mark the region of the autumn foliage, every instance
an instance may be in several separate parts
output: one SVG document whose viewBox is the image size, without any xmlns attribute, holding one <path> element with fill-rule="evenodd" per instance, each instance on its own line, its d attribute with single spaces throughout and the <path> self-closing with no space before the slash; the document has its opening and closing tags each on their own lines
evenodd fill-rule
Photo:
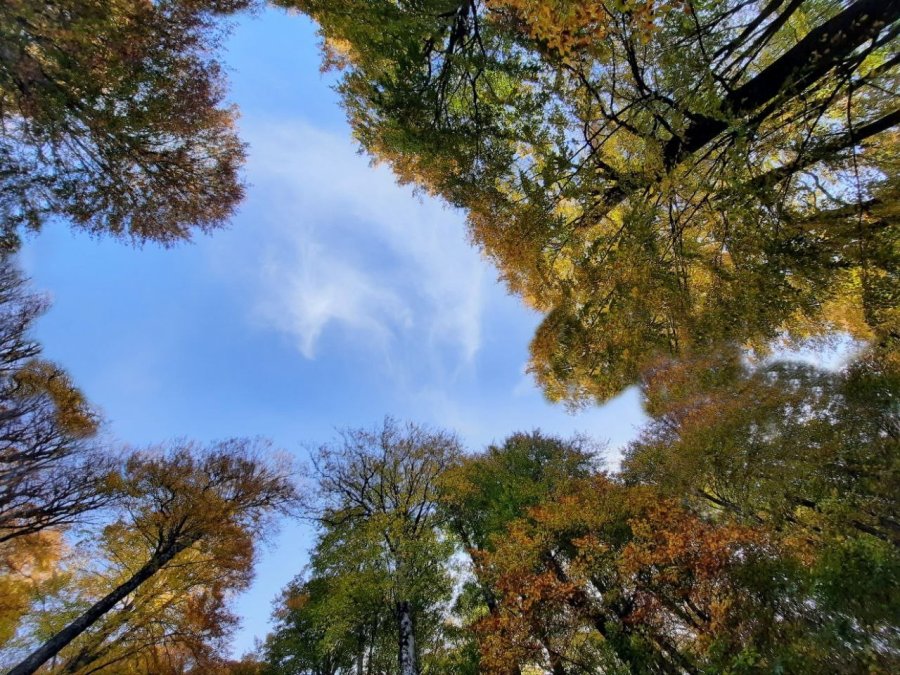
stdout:
<svg viewBox="0 0 900 675">
<path fill-rule="evenodd" d="M 235 111 L 222 104 L 224 89 L 220 64 L 214 58 L 223 19 L 250 5 L 252 0 L 71 1 L 47 3 L 31 0 L 11 0 L 0 7 L 0 224 L 5 250 L 16 248 L 22 228 L 38 229 L 48 218 L 61 217 L 74 226 L 96 234 L 108 234 L 136 242 L 153 241 L 167 244 L 189 238 L 194 231 L 208 231 L 225 223 L 244 194 L 239 172 L 245 151 L 234 129 Z"/>
<path fill-rule="evenodd" d="M 248 0 L 7 0 L 0 10 L 0 661 L 10 674 L 418 675 L 900 673 L 900 256 L 897 153 L 900 2 L 893 0 L 275 0 L 318 22 L 325 68 L 340 72 L 337 87 L 355 137 L 374 160 L 389 163 L 399 179 L 466 211 L 470 238 L 496 266 L 507 287 L 544 316 L 532 339 L 528 368 L 550 400 L 582 407 L 637 387 L 650 420 L 619 456 L 595 440 L 519 432 L 483 449 L 465 448 L 453 433 L 388 418 L 377 428 L 347 430 L 311 452 L 298 490 L 292 465 L 263 440 L 172 441 L 142 449 L 116 446 L 102 435 L 102 420 L 63 368 L 43 358 L 31 329 L 48 302 L 31 290 L 10 256 L 22 233 L 56 217 L 91 233 L 169 244 L 224 225 L 244 194 L 239 170 L 244 158 L 216 55 L 228 17 L 255 4 Z M 271 632 L 252 655 L 229 658 L 229 638 L 239 622 L 231 600 L 250 585 L 260 545 L 280 517 L 299 516 L 316 529 L 309 560 L 276 601 Z"/>
</svg>

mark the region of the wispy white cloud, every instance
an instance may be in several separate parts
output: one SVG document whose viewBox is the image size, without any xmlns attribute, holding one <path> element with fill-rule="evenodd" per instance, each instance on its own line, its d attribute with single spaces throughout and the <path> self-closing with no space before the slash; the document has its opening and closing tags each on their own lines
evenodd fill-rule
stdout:
<svg viewBox="0 0 900 675">
<path fill-rule="evenodd" d="M 250 174 L 254 184 L 248 209 L 266 219 L 268 233 L 260 255 L 258 313 L 265 321 L 293 336 L 302 355 L 314 359 L 329 330 L 338 330 L 363 344 L 374 343 L 391 353 L 413 343 L 424 353 L 450 354 L 460 364 L 470 363 L 480 348 L 485 286 L 493 275 L 488 265 L 466 241 L 462 214 L 431 199 L 418 198 L 409 188 L 398 186 L 387 167 L 371 167 L 367 159 L 359 155 L 348 138 L 299 123 L 271 123 L 246 130 L 251 145 Z"/>
<path fill-rule="evenodd" d="M 409 327 L 412 321 L 410 309 L 398 295 L 389 288 L 381 286 L 365 271 L 348 264 L 317 241 L 294 241 L 292 246 L 277 252 L 269 250 L 260 274 L 268 293 L 261 297 L 258 308 L 262 316 L 274 325 L 296 337 L 299 350 L 308 359 L 314 358 L 316 345 L 328 323 L 339 323 L 359 334 L 383 344 L 389 339 L 393 327 Z"/>
</svg>

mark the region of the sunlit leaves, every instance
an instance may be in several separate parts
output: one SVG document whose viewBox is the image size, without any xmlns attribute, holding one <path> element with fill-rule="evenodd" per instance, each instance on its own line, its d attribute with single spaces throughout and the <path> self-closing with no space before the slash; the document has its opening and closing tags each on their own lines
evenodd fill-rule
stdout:
<svg viewBox="0 0 900 675">
<path fill-rule="evenodd" d="M 292 2 L 319 22 L 326 40 L 345 45 L 341 90 L 357 138 L 376 158 L 390 162 L 400 176 L 468 210 L 471 237 L 495 262 L 510 288 L 548 316 L 533 342 L 531 368 L 551 399 L 575 402 L 605 400 L 636 381 L 657 356 L 696 352 L 719 342 L 751 344 L 760 350 L 785 332 L 800 338 L 845 329 L 858 338 L 882 342 L 891 334 L 895 290 L 896 246 L 894 128 L 900 119 L 892 93 L 898 73 L 890 25 L 899 18 L 893 5 L 821 2 L 591 2 L 496 0 L 487 2 L 357 3 Z"/>
<path fill-rule="evenodd" d="M 220 660 L 214 647 L 236 622 L 226 607 L 227 595 L 249 585 L 256 548 L 275 515 L 288 512 L 297 502 L 289 464 L 265 454 L 265 443 L 234 438 L 205 447 L 184 442 L 131 454 L 116 485 L 117 518 L 106 524 L 98 547 L 105 560 L 99 572 L 85 575 L 90 585 L 76 601 L 74 612 L 42 638 L 38 635 L 11 673 L 32 673 L 55 657 L 64 659 L 67 672 L 128 661 L 135 672 L 179 672 Z"/>
</svg>

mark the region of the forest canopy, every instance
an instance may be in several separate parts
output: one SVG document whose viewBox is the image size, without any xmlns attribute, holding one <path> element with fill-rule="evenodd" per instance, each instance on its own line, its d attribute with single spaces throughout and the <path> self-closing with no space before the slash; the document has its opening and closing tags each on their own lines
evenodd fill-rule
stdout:
<svg viewBox="0 0 900 675">
<path fill-rule="evenodd" d="M 389 163 L 399 178 L 466 211 L 470 238 L 495 263 L 508 288 L 545 315 L 531 343 L 530 369 L 550 399 L 578 406 L 606 400 L 637 383 L 652 419 L 616 473 L 605 472 L 583 442 L 520 434 L 479 454 L 461 457 L 443 472 L 432 526 L 456 543 L 468 561 L 461 588 L 444 579 L 443 607 L 416 606 L 412 624 L 425 623 L 415 668 L 402 656 L 405 637 L 383 589 L 400 569 L 321 567 L 318 561 L 339 554 L 326 523 L 309 568 L 287 589 L 263 653 L 263 673 L 462 672 L 527 673 L 889 672 L 897 667 L 898 482 L 898 293 L 897 148 L 900 3 L 887 1 L 771 0 L 590 2 L 510 0 L 338 1 L 282 0 L 312 17 L 321 29 L 324 67 L 338 70 L 340 92 L 355 137 L 374 160 Z M 354 614 L 329 603 L 345 584 L 381 607 L 335 635 L 331 616 Z M 831 370 L 792 361 L 792 348 L 821 349 L 843 343 L 844 363 Z M 392 669 L 380 630 L 388 630 L 401 651 Z M 292 662 L 291 642 L 317 646 Z M 430 626 L 443 620 L 442 641 L 434 643 Z M 352 453 L 346 458 L 362 472 L 367 463 Z M 378 522 L 360 503 L 361 518 Z M 357 548 L 344 561 L 364 560 Z"/>
<path fill-rule="evenodd" d="M 635 381 L 660 358 L 702 352 L 728 342 L 765 350 L 775 341 L 845 332 L 891 353 L 897 336 L 897 76 L 896 34 L 900 3 L 884 0 L 578 2 L 513 0 L 396 2 L 286 0 L 320 23 L 326 63 L 344 71 L 339 87 L 355 136 L 376 159 L 390 162 L 399 176 L 467 210 L 471 237 L 495 263 L 509 288 L 546 315 L 532 342 L 530 368 L 552 401 L 604 401 Z"/>
<path fill-rule="evenodd" d="M 409 673 L 646 673 L 891 672 L 896 666 L 900 528 L 896 500 L 896 431 L 883 433 L 897 418 L 853 390 L 853 374 L 835 374 L 794 366 L 776 366 L 739 375 L 737 401 L 712 396 L 701 415 L 677 415 L 675 405 L 628 448 L 621 472 L 606 472 L 596 449 L 580 438 L 562 439 L 537 432 L 513 435 L 500 444 L 466 455 L 447 453 L 450 437 L 388 420 L 382 428 L 345 432 L 341 443 L 326 450 L 314 473 L 323 500 L 313 512 L 321 525 L 309 567 L 288 586 L 275 608 L 275 628 L 261 648 L 260 672 L 271 675 Z M 798 425 L 794 410 L 806 404 L 815 412 Z M 870 418 L 860 419 L 858 406 L 874 405 Z M 767 404 L 755 409 L 746 402 L 761 397 Z M 835 410 L 836 424 L 828 424 L 828 410 Z"/>
<path fill-rule="evenodd" d="M 0 7 L 0 668 L 10 675 L 626 675 L 900 673 L 900 100 L 900 0 L 273 0 L 313 18 L 354 136 L 374 161 L 389 163 L 399 180 L 465 211 L 469 238 L 494 264 L 508 289 L 542 314 L 527 366 L 549 399 L 574 407 L 600 404 L 635 385 L 649 420 L 629 443 L 616 449 L 595 438 L 522 430 L 477 448 L 446 428 L 386 418 L 378 426 L 340 429 L 331 441 L 311 448 L 302 467 L 265 438 L 175 439 L 137 448 L 112 439 L 103 416 L 62 366 L 45 357 L 35 327 L 50 301 L 32 288 L 14 258 L 23 234 L 56 219 L 93 234 L 168 245 L 225 225 L 245 193 L 239 170 L 245 158 L 217 54 L 230 17 L 258 5 L 252 0 L 9 0 Z M 313 544 L 274 604 L 270 633 L 240 659 L 229 644 L 240 622 L 233 600 L 250 586 L 262 546 L 288 517 L 312 526 Z"/>
</svg>

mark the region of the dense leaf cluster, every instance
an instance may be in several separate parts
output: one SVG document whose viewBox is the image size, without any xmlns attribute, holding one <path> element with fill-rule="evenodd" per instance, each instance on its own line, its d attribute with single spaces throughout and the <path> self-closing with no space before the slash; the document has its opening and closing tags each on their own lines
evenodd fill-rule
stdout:
<svg viewBox="0 0 900 675">
<path fill-rule="evenodd" d="M 35 229 L 54 216 L 95 234 L 108 234 L 136 241 L 174 242 L 189 237 L 194 230 L 208 231 L 225 223 L 244 193 L 238 174 L 245 151 L 234 130 L 235 111 L 221 105 L 224 92 L 221 68 L 214 56 L 221 19 L 249 6 L 253 0 L 64 0 L 60 1 L 10 0 L 0 5 L 0 231 L 5 249 L 15 248 L 22 227 Z"/>
</svg>

